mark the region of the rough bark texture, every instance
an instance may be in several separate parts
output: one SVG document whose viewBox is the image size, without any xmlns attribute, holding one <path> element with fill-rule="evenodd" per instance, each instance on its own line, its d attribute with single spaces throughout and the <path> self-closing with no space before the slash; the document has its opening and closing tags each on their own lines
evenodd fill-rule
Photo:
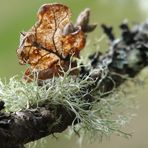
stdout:
<svg viewBox="0 0 148 148">
<path fill-rule="evenodd" d="M 1 147 L 4 148 L 11 147 L 9 148 L 23 147 L 23 144 L 39 139 L 48 135 L 53 134 L 59 132 L 59 133 L 63 131 L 67 128 L 67 126 L 71 124 L 74 118 L 74 114 L 62 106 L 60 105 L 56 106 L 49 103 L 44 106 L 45 107 L 40 107 L 36 109 L 25 110 L 18 112 L 5 114 L 7 113 L 1 113 L 0 118 L 0 137 Z"/>
<path fill-rule="evenodd" d="M 126 76 L 135 77 L 143 68 L 147 66 L 148 62 L 148 43 L 147 45 L 148 37 L 148 23 L 143 23 L 145 24 L 138 25 L 131 30 L 126 23 L 122 23 L 120 27 L 122 31 L 120 39 L 116 39 L 112 32 L 112 28 L 102 24 L 102 27 L 109 38 L 110 44 L 109 50 L 106 54 L 102 55 L 102 53 L 96 53 L 90 56 L 91 63 L 91 67 L 82 67 L 80 78 L 83 75 L 90 74 L 90 71 L 93 79 L 99 79 L 100 69 L 100 65 L 108 67 L 108 76 L 112 77 L 117 87 L 122 84 L 126 80 L 119 75 Z M 1 111 L 0 116 L 0 138 L 1 148 L 23 148 L 25 144 L 32 141 L 37 140 L 48 135 L 56 133 L 60 133 L 66 129 L 70 125 L 71 125 L 75 117 L 74 113 L 61 105 L 53 105 L 52 102 L 47 102 L 34 109 L 32 108 L 13 113 L 6 113 Z M 98 89 L 99 89 L 103 92 L 107 92 L 113 88 L 113 82 L 107 78 L 104 78 L 100 85 Z M 0 109 L 3 110 L 4 104 L 1 100 L 0 105 Z M 93 85 L 89 89 L 93 89 L 97 85 Z M 90 96 L 85 96 L 89 98 L 88 101 L 92 101 Z"/>
</svg>

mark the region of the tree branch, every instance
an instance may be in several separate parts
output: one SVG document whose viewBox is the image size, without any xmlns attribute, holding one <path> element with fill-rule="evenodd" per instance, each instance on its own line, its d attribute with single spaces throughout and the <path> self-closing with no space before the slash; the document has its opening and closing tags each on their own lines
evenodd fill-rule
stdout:
<svg viewBox="0 0 148 148">
<path fill-rule="evenodd" d="M 98 53 L 97 52 L 89 57 L 91 63 L 91 67 L 82 67 L 80 77 L 81 78 L 89 74 L 91 78 L 95 80 L 95 84 L 90 86 L 90 88 L 86 87 L 83 95 L 85 95 L 82 99 L 86 99 L 86 101 L 91 102 L 93 101 L 93 96 L 89 93 L 85 96 L 86 92 L 91 92 L 90 90 L 96 89 L 97 83 L 100 78 L 100 74 L 103 73 L 101 67 L 105 67 L 108 69 L 106 77 L 104 77 L 97 89 L 103 92 L 108 92 L 113 89 L 113 82 L 107 78 L 108 75 L 113 79 L 117 87 L 123 83 L 126 79 L 119 75 L 125 75 L 131 77 L 135 77 L 148 63 L 148 43 L 147 45 L 148 37 L 148 23 L 146 22 L 139 25 L 130 30 L 127 24 L 123 23 L 121 26 L 121 32 L 122 30 L 121 38 L 115 39 L 113 34 L 111 33 L 111 29 L 104 25 L 103 26 L 104 31 L 108 36 L 110 41 L 110 45 L 109 50 L 106 54 Z M 4 103 L 1 101 L 0 105 L 1 111 L 0 116 L 0 138 L 1 148 L 21 148 L 27 143 L 55 133 L 60 133 L 64 131 L 69 126 L 73 123 L 76 115 L 71 110 L 60 104 L 56 105 L 50 101 L 46 101 L 43 103 L 39 104 L 39 106 L 34 108 L 32 107 L 28 109 L 23 109 L 20 111 L 12 113 L 13 112 L 7 113 L 2 110 L 4 107 Z M 76 120 L 74 123 L 81 122 Z M 85 108 L 87 111 L 88 107 Z"/>
</svg>

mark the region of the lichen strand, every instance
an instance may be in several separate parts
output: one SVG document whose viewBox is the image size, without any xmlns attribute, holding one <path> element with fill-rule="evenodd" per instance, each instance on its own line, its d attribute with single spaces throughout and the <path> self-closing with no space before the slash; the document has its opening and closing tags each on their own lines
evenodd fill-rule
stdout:
<svg viewBox="0 0 148 148">
<path fill-rule="evenodd" d="M 79 78 L 75 78 L 69 74 L 71 69 L 67 72 L 63 72 L 63 76 L 47 80 L 47 81 L 42 83 L 42 87 L 38 85 L 38 81 L 34 81 L 30 83 L 28 83 L 21 81 L 15 77 L 10 79 L 9 83 L 5 84 L 1 81 L 0 84 L 0 99 L 5 102 L 5 110 L 8 112 L 17 112 L 29 109 L 30 111 L 33 109 L 45 107 L 45 109 L 55 112 L 53 117 L 57 120 L 54 120 L 52 128 L 53 132 L 62 132 L 68 125 L 72 125 L 71 127 L 76 131 L 77 129 L 81 133 L 85 133 L 86 135 L 90 135 L 90 137 L 98 136 L 99 139 L 104 135 L 110 135 L 111 133 L 115 133 L 122 134 L 122 131 L 120 131 L 119 117 L 112 118 L 112 114 L 114 114 L 114 108 L 119 107 L 119 105 L 123 101 L 117 97 L 110 97 L 102 99 L 99 96 L 103 95 L 100 91 L 92 92 L 88 89 L 95 85 L 95 80 L 88 76 L 81 79 Z M 66 111 L 69 115 L 68 119 L 66 119 L 65 113 Z M 104 78 L 103 74 L 102 77 L 99 82 Z M 75 125 L 80 122 L 79 126 Z M 125 136 L 129 134 L 124 133 Z M 62 122 L 64 124 L 59 124 Z"/>
</svg>

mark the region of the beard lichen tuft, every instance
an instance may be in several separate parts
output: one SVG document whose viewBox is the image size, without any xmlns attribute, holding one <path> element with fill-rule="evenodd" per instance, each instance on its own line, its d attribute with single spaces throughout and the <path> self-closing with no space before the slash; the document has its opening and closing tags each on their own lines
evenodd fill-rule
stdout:
<svg viewBox="0 0 148 148">
<path fill-rule="evenodd" d="M 75 118 L 72 123 L 71 127 L 76 134 L 82 136 L 80 135 L 85 135 L 91 139 L 95 140 L 96 138 L 102 140 L 102 138 L 110 135 L 114 133 L 128 137 L 131 135 L 122 131 L 121 132 L 121 128 L 126 122 L 128 118 L 122 118 L 121 119 L 122 115 L 116 113 L 116 108 L 120 108 L 124 101 L 123 101 L 122 97 L 119 96 L 117 91 L 106 97 L 102 98 L 101 99 L 102 93 L 96 90 L 86 92 L 86 88 L 92 85 L 96 82 L 89 76 L 85 76 L 81 79 L 78 77 L 69 75 L 71 68 L 68 72 L 63 72 L 63 75 L 58 77 L 54 77 L 51 79 L 44 81 L 46 82 L 41 84 L 43 85 L 39 87 L 37 79 L 36 79 L 30 83 L 26 83 L 25 81 L 19 79 L 17 76 L 10 78 L 9 82 L 0 81 L 0 100 L 3 100 L 5 103 L 5 111 L 10 112 L 16 112 L 24 109 L 28 109 L 34 106 L 38 107 L 38 104 L 47 101 L 51 102 L 54 106 L 59 104 L 62 105 L 75 114 Z M 92 96 L 94 100 L 89 101 L 86 99 L 82 99 L 87 93 Z M 102 77 L 98 83 L 103 80 L 105 76 L 103 73 Z"/>
</svg>

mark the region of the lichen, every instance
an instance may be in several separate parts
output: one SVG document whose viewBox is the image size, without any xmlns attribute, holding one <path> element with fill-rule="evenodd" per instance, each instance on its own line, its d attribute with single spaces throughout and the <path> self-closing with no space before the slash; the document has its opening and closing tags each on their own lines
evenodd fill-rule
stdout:
<svg viewBox="0 0 148 148">
<path fill-rule="evenodd" d="M 118 91 L 111 93 L 113 94 L 103 98 L 102 99 L 99 91 L 95 91 L 89 92 L 92 96 L 93 94 L 94 101 L 87 101 L 82 99 L 86 93 L 83 91 L 88 87 L 96 82 L 88 76 L 81 79 L 77 77 L 69 75 L 71 68 L 67 72 L 63 72 L 63 76 L 55 77 L 46 81 L 42 86 L 38 85 L 37 79 L 36 79 L 30 83 L 25 82 L 17 77 L 18 76 L 10 78 L 9 82 L 0 81 L 0 100 L 3 100 L 5 103 L 5 110 L 8 112 L 15 112 L 24 109 L 29 108 L 33 105 L 38 106 L 38 104 L 47 100 L 55 104 L 60 104 L 66 107 L 70 110 L 75 113 L 76 116 L 73 122 L 71 127 L 75 133 L 82 135 L 87 135 L 91 139 L 95 139 L 97 138 L 101 140 L 104 136 L 108 136 L 114 133 L 119 135 L 130 136 L 130 135 L 120 129 L 127 122 L 127 118 L 121 118 L 123 115 L 119 113 L 118 115 L 115 110 L 123 105 L 123 98 L 118 95 Z M 79 122 L 79 124 L 75 125 L 75 121 Z"/>
</svg>

